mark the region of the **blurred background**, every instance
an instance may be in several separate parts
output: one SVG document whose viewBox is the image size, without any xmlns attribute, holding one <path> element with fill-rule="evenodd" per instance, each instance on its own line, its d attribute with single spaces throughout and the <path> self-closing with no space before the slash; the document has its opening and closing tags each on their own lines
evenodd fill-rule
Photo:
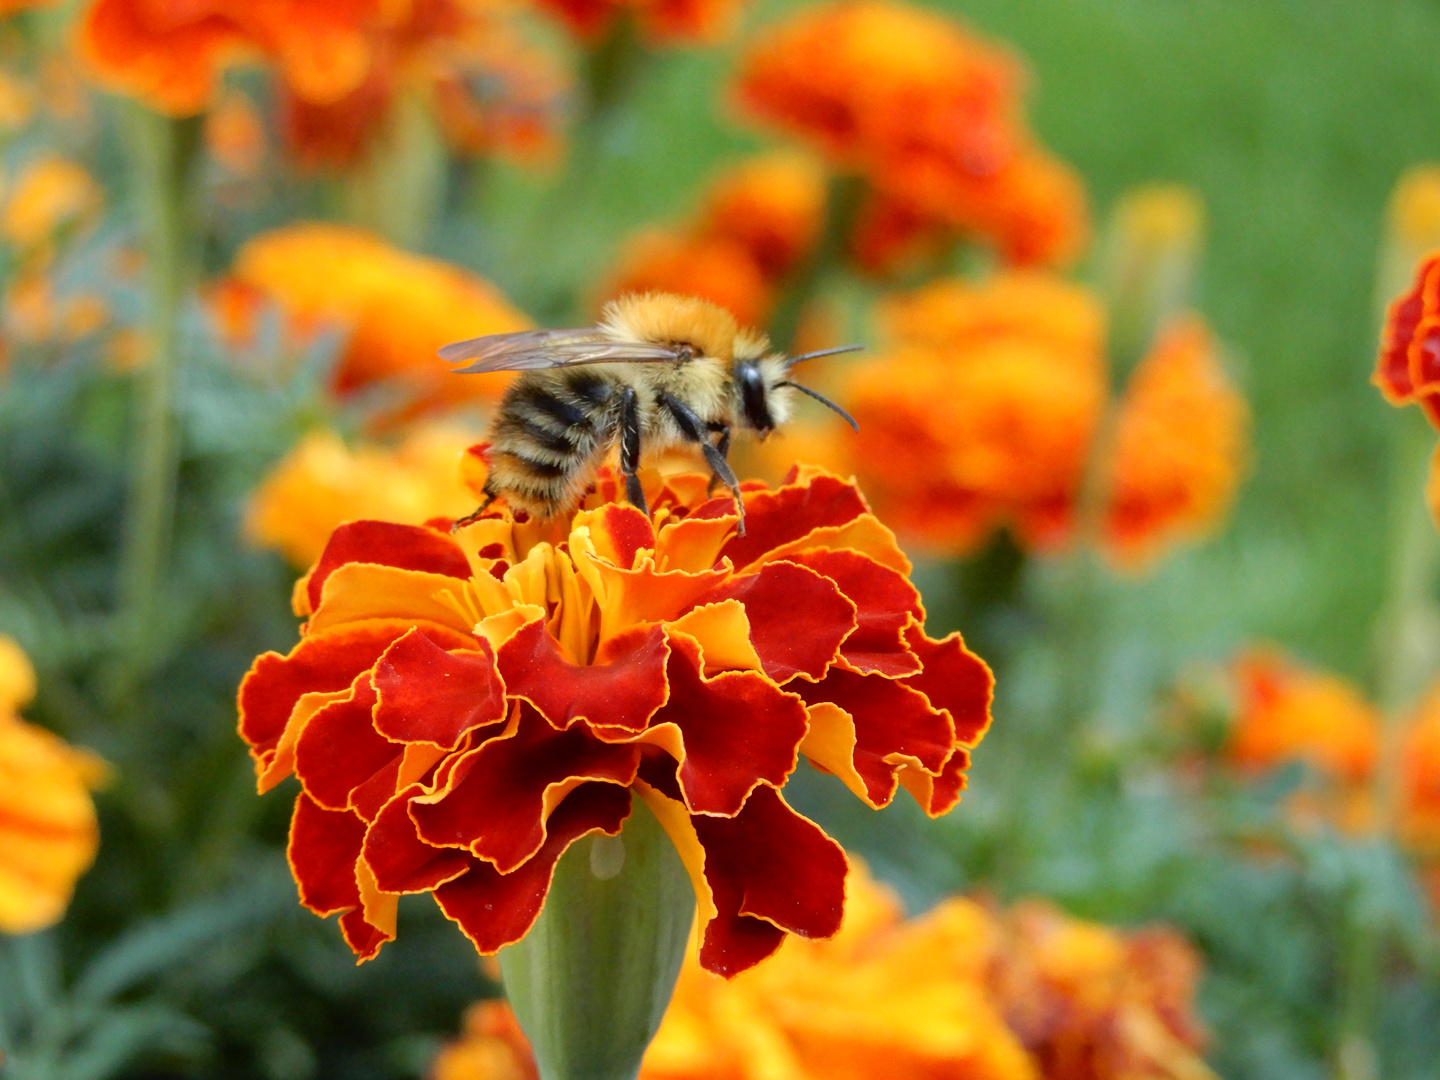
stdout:
<svg viewBox="0 0 1440 1080">
<path fill-rule="evenodd" d="M 0 4 L 0 271 L 4 276 L 0 454 L 0 737 L 0 911 L 0 1075 L 22 1080 L 118 1077 L 509 1077 L 517 1066 L 440 1058 L 470 1005 L 502 991 L 427 897 L 403 902 L 399 939 L 359 968 L 332 926 L 299 909 L 284 858 L 290 799 L 260 796 L 235 723 L 234 690 L 256 655 L 297 641 L 289 590 L 343 519 L 457 517 L 475 506 L 458 468 L 504 384 L 448 379 L 434 348 L 469 335 L 593 321 L 603 300 L 635 287 L 707 294 L 791 348 L 864 342 L 866 352 L 816 363 L 808 379 L 858 416 L 860 436 L 814 410 L 739 462 L 774 482 L 796 458 L 853 473 L 912 556 L 934 636 L 957 628 L 997 672 L 995 715 L 960 808 L 933 822 L 906 800 L 876 815 L 804 765 L 786 791 L 918 915 L 960 894 L 1025 938 L 1016 902 L 1039 897 L 1115 945 L 1103 963 L 1069 945 L 1040 960 L 1050 997 L 981 989 L 1046 1077 L 1422 1077 L 1440 1060 L 1440 726 L 1437 534 L 1422 493 L 1433 436 L 1417 410 L 1393 410 L 1370 383 L 1387 303 L 1409 286 L 1417 258 L 1440 243 L 1438 9 L 1431 1 L 981 0 L 924 4 L 485 2 L 98 3 Z M 866 1076 L 981 1077 L 990 1066 L 909 1046 Z M 1140 928 L 1161 925 L 1190 960 L 1134 990 Z M 800 1054 L 789 1073 L 704 1061 L 654 1078 L 840 1076 Z M 1154 1043 L 1135 1009 L 1169 1033 Z"/>
</svg>

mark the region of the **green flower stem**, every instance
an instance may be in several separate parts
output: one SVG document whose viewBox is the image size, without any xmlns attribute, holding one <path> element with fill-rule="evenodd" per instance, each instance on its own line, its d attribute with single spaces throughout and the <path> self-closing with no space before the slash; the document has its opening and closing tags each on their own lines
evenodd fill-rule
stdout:
<svg viewBox="0 0 1440 1080">
<path fill-rule="evenodd" d="M 128 144 L 132 155 L 132 180 L 146 252 L 149 300 L 148 327 L 152 345 L 148 363 L 136 377 L 129 492 L 118 576 L 118 658 L 111 689 L 120 692 L 143 669 L 154 649 L 159 600 L 173 518 L 178 454 L 178 439 L 174 403 L 177 371 L 179 315 L 195 275 L 191 210 L 193 165 L 200 143 L 200 118 L 171 119 L 133 103 L 129 108 Z"/>
<path fill-rule="evenodd" d="M 639 797 L 619 837 L 588 837 L 573 845 L 558 864 L 543 911 L 526 938 L 501 952 L 499 961 L 508 998 L 534 1051 L 542 1080 L 634 1080 L 671 996 L 684 957 L 695 912 L 695 896 L 689 877 L 669 837 Z"/>
<path fill-rule="evenodd" d="M 827 192 L 824 221 L 818 241 L 810 255 L 791 275 L 780 295 L 769 325 L 770 338 L 776 347 L 787 351 L 793 348 L 805 310 L 828 276 L 843 261 L 865 190 L 864 181 L 858 176 L 838 174 L 831 178 Z"/>
</svg>

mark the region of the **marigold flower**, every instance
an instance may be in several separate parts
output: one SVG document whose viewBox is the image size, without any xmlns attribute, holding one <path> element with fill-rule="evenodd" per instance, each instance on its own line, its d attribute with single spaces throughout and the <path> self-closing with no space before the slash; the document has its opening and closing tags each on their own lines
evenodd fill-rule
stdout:
<svg viewBox="0 0 1440 1080">
<path fill-rule="evenodd" d="M 1382 335 L 1379 359 L 1372 380 L 1391 405 L 1419 404 L 1433 425 L 1440 427 L 1440 251 L 1426 256 L 1418 265 L 1414 282 L 1408 291 L 1390 305 Z"/>
<path fill-rule="evenodd" d="M 841 397 L 861 425 L 852 453 L 860 479 L 901 531 L 937 551 L 962 552 L 975 548 L 994 528 L 1008 523 L 1035 546 L 1053 545 L 1066 535 L 1089 446 L 1105 401 L 1104 314 L 1094 297 L 1081 288 L 1044 275 L 1011 273 L 977 286 L 960 279 L 946 279 L 888 303 L 882 317 L 895 345 L 854 370 Z"/>
<path fill-rule="evenodd" d="M 279 306 L 298 335 L 329 325 L 348 332 L 333 380 L 335 390 L 343 395 L 384 382 L 411 395 L 401 410 L 408 413 L 499 395 L 507 376 L 453 378 L 434 355 L 440 346 L 469 337 L 526 329 L 530 323 L 494 286 L 473 274 L 445 263 L 399 250 L 363 230 L 332 224 L 300 223 L 259 235 L 246 243 L 236 256 L 231 278 L 244 289 L 225 292 L 226 319 L 231 331 L 242 330 L 261 299 L 267 298 Z"/>
<path fill-rule="evenodd" d="M 747 536 L 737 537 L 730 499 L 708 499 L 703 476 L 643 477 L 654 520 L 618 501 L 620 484 L 607 469 L 574 518 L 539 525 L 496 510 L 453 535 L 427 527 L 365 520 L 341 526 L 295 592 L 296 613 L 308 618 L 299 644 L 288 654 L 258 657 L 239 690 L 240 732 L 250 746 L 263 792 L 294 772 L 302 783 L 291 830 L 290 859 L 305 906 L 320 914 L 338 913 L 346 940 L 363 960 L 393 938 L 397 896 L 428 891 L 483 954 L 523 938 L 542 907 L 556 860 L 580 836 L 618 833 L 636 792 L 671 836 L 694 883 L 699 909 L 701 966 L 731 976 L 773 953 L 787 934 L 826 938 L 840 927 L 846 869 L 844 853 L 816 825 L 789 809 L 780 790 L 802 753 L 878 809 L 903 785 L 930 815 L 947 812 L 959 800 L 970 753 L 988 726 L 991 675 L 957 636 L 929 639 L 905 558 L 854 487 L 824 473 L 800 469 L 779 489 L 746 488 Z"/>
<path fill-rule="evenodd" d="M 280 551 L 291 564 L 304 568 L 317 561 L 334 529 L 349 520 L 376 519 L 417 525 L 436 517 L 458 518 L 474 508 L 476 497 L 460 476 L 458 463 L 476 438 L 464 430 L 431 423 L 411 430 L 395 448 L 363 443 L 350 448 L 336 433 L 325 429 L 309 433 L 276 465 L 252 495 L 245 515 L 244 530 L 255 543 Z"/>
<path fill-rule="evenodd" d="M 27 162 L 5 194 L 3 207 L 0 211 L 0 236 L 21 249 L 35 249 L 47 244 L 63 228 L 92 220 L 99 212 L 102 202 L 102 193 L 98 184 L 82 166 L 67 158 L 51 154 Z"/>
<path fill-rule="evenodd" d="M 1068 917 L 1044 902 L 1025 901 L 1004 912 L 959 896 L 907 921 L 895 896 L 852 865 L 844 927 L 828 942 L 789 941 L 771 961 L 726 983 L 705 974 L 692 956 L 681 973 L 674 1000 L 645 1058 L 640 1080 L 927 1080 L 938 1077 L 997 1080 L 1214 1080 L 1199 1053 L 1203 1040 L 1192 1000 L 1200 969 L 1194 950 L 1173 931 L 1155 928 L 1128 934 Z M 518 1080 L 535 1076 L 527 1045 L 506 1004 L 487 1001 L 470 1009 L 461 1038 L 443 1050 L 432 1065 L 431 1080 Z"/>
<path fill-rule="evenodd" d="M 79 23 L 79 51 L 96 79 L 116 91 L 141 98 L 157 110 L 172 115 L 196 114 L 207 107 L 223 68 L 259 55 L 276 65 L 288 89 L 305 100 L 320 103 L 335 101 L 354 90 L 367 77 L 375 58 L 371 35 L 410 6 L 378 0 L 199 0 L 182 6 L 159 0 L 94 0 Z"/>
<path fill-rule="evenodd" d="M 1181 317 L 1164 330 L 1134 374 L 1119 407 L 1110 471 L 1104 540 L 1116 563 L 1134 569 L 1146 565 L 1174 541 L 1197 536 L 1212 528 L 1229 506 L 1243 470 L 1247 446 L 1248 408 L 1223 371 L 1212 334 L 1197 316 Z"/>
<path fill-rule="evenodd" d="M 1237 698 L 1237 709 L 1227 754 L 1235 764 L 1250 770 L 1266 770 L 1295 760 L 1309 765 L 1325 778 L 1345 782 L 1361 782 L 1372 774 L 1378 758 L 1381 727 L 1380 715 L 1353 684 L 1338 677 L 1304 668 L 1270 647 L 1245 651 L 1234 663 Z"/>
<path fill-rule="evenodd" d="M 90 792 L 105 778 L 105 764 L 89 752 L 70 747 L 54 734 L 20 720 L 17 712 L 35 693 L 35 674 L 26 656 L 12 640 L 0 635 L 0 933 L 19 934 L 35 932 L 58 921 L 68 905 L 76 881 L 93 861 L 98 845 L 98 828 Z"/>
</svg>

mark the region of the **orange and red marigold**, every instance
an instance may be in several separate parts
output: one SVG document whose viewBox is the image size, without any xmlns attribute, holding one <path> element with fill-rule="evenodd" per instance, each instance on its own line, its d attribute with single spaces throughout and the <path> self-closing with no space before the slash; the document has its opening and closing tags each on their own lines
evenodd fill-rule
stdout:
<svg viewBox="0 0 1440 1080">
<path fill-rule="evenodd" d="M 296 648 L 259 657 L 239 690 L 240 732 L 252 748 L 262 791 L 294 772 L 302 783 L 291 830 L 290 859 L 305 905 L 319 914 L 338 913 L 347 942 L 364 959 L 394 936 L 397 896 L 427 891 L 484 954 L 522 938 L 540 912 L 557 858 L 580 836 L 618 833 L 636 795 L 645 801 L 677 846 L 695 887 L 702 930 L 700 962 L 729 976 L 772 954 L 787 933 L 824 938 L 838 930 L 847 864 L 839 845 L 788 806 L 780 790 L 802 754 L 878 809 L 903 785 L 932 816 L 958 802 L 969 755 L 988 725 L 992 676 L 957 635 L 932 640 L 903 555 L 852 485 L 817 470 L 796 469 L 778 489 L 746 485 L 747 535 L 738 537 L 731 499 L 710 499 L 703 476 L 644 477 L 654 521 L 624 503 L 608 471 L 573 519 L 538 524 L 497 510 L 457 532 L 367 520 L 341 526 L 295 593 L 296 610 L 308 619 Z"/>
</svg>

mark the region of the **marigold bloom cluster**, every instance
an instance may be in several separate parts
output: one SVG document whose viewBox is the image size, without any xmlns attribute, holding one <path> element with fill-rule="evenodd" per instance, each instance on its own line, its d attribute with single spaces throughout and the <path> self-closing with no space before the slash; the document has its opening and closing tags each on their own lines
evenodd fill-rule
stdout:
<svg viewBox="0 0 1440 1080">
<path fill-rule="evenodd" d="M 1421 260 L 1411 288 L 1389 306 L 1377 366 L 1372 380 L 1391 404 L 1399 406 L 1418 403 L 1432 424 L 1440 428 L 1440 253 L 1434 253 Z"/>
<path fill-rule="evenodd" d="M 435 518 L 457 519 L 475 508 L 475 496 L 460 474 L 458 464 L 476 438 L 465 429 L 430 423 L 412 427 L 394 447 L 367 442 L 350 446 L 333 431 L 319 430 L 307 434 L 266 477 L 250 497 L 244 524 L 247 535 L 257 544 L 278 550 L 292 565 L 304 569 L 317 561 L 334 529 L 349 520 L 372 519 L 418 525 Z"/>
<path fill-rule="evenodd" d="M 1066 264 L 1079 254 L 1088 230 L 1083 189 L 1075 174 L 1040 148 L 1025 128 L 1020 102 L 1023 78 L 1019 63 L 1004 49 L 980 40 L 953 19 L 889 0 L 833 0 L 767 29 L 744 56 L 736 92 L 742 108 L 753 118 L 815 146 L 841 171 L 861 173 L 873 189 L 855 246 L 863 261 L 879 269 L 891 268 L 935 241 L 937 233 L 983 237 L 1014 264 Z"/>
<path fill-rule="evenodd" d="M 396 249 L 376 236 L 354 227 L 302 222 L 259 235 L 246 243 L 237 254 L 229 280 L 220 289 L 215 310 L 228 337 L 240 344 L 254 338 L 263 302 L 273 303 L 286 318 L 291 336 L 301 339 L 325 328 L 341 331 L 345 337 L 333 379 L 333 389 L 341 396 L 384 385 L 400 396 L 399 411 L 406 414 L 498 396 L 506 382 L 506 376 L 452 377 L 434 355 L 440 346 L 469 337 L 526 329 L 530 322 L 490 283 L 458 267 Z"/>
<path fill-rule="evenodd" d="M 816 162 L 802 154 L 778 152 L 746 160 L 718 178 L 706 193 L 692 221 L 677 229 L 650 229 L 631 239 L 599 293 L 602 301 L 632 292 L 662 291 L 702 297 L 728 309 L 742 326 L 764 326 L 783 282 L 810 253 L 818 239 L 825 196 L 825 175 Z"/>
<path fill-rule="evenodd" d="M 1040 272 L 1007 272 L 978 283 L 946 278 L 885 303 L 881 320 L 891 346 L 851 369 L 840 395 L 861 426 L 832 465 L 853 468 L 896 528 L 937 552 L 964 553 L 973 550 L 998 528 L 1009 527 L 1027 546 L 1046 551 L 1068 541 L 1107 397 L 1104 311 L 1093 293 Z M 1106 554 L 1120 567 L 1143 568 L 1167 547 L 1211 529 L 1230 504 L 1246 462 L 1248 409 L 1222 369 L 1213 337 L 1198 319 L 1186 316 L 1162 331 L 1116 406 L 1116 432 L 1105 463 L 1107 485 L 1102 538 Z"/>
<path fill-rule="evenodd" d="M 821 939 L 837 931 L 844 902 L 845 856 L 836 843 L 788 806 L 780 790 L 802 754 L 878 809 L 903 787 L 933 816 L 959 801 L 970 752 L 988 726 L 991 674 L 956 635 L 932 640 L 903 555 L 854 487 L 820 471 L 799 470 L 779 489 L 746 489 L 747 535 L 738 537 L 732 500 L 707 497 L 705 476 L 644 477 L 654 520 L 618 501 L 617 479 L 606 470 L 574 518 L 539 524 L 496 511 L 452 535 L 432 528 L 374 521 L 343 524 L 295 591 L 296 611 L 308 620 L 294 650 L 259 657 L 239 690 L 240 732 L 251 746 L 262 791 L 294 773 L 301 782 L 290 837 L 290 860 L 306 907 L 335 914 L 356 954 L 368 959 L 393 935 L 397 896 L 427 891 L 484 954 L 524 937 L 544 902 L 555 862 L 582 835 L 619 832 L 635 794 L 644 799 L 673 840 L 696 888 L 701 929 L 700 964 L 729 976 L 772 954 L 788 933 Z"/>
<path fill-rule="evenodd" d="M 896 898 L 852 866 L 845 926 L 830 942 L 790 942 L 768 963 L 727 983 L 709 977 L 691 958 L 640 1074 L 642 1080 L 911 1080 L 958 1076 L 980 1080 L 1213 1080 L 1199 1053 L 1203 1040 L 1192 1002 L 1200 967 L 1194 951 L 1175 933 L 1156 928 L 1128 934 L 1068 917 L 1047 904 L 1027 900 L 1004 912 L 959 896 L 914 919 L 905 920 Z M 442 1051 L 432 1067 L 431 1080 L 504 1080 L 535 1076 L 528 1048 L 507 1006 L 489 1001 L 471 1009 L 462 1038 Z"/>
<path fill-rule="evenodd" d="M 71 747 L 49 731 L 24 722 L 17 713 L 36 693 L 35 675 L 27 657 L 11 639 L 0 635 L 0 933 L 19 934 L 34 932 L 59 921 L 68 905 L 77 879 L 91 865 L 98 847 L 99 835 L 91 792 L 105 777 L 105 765 L 92 753 Z"/>
</svg>

